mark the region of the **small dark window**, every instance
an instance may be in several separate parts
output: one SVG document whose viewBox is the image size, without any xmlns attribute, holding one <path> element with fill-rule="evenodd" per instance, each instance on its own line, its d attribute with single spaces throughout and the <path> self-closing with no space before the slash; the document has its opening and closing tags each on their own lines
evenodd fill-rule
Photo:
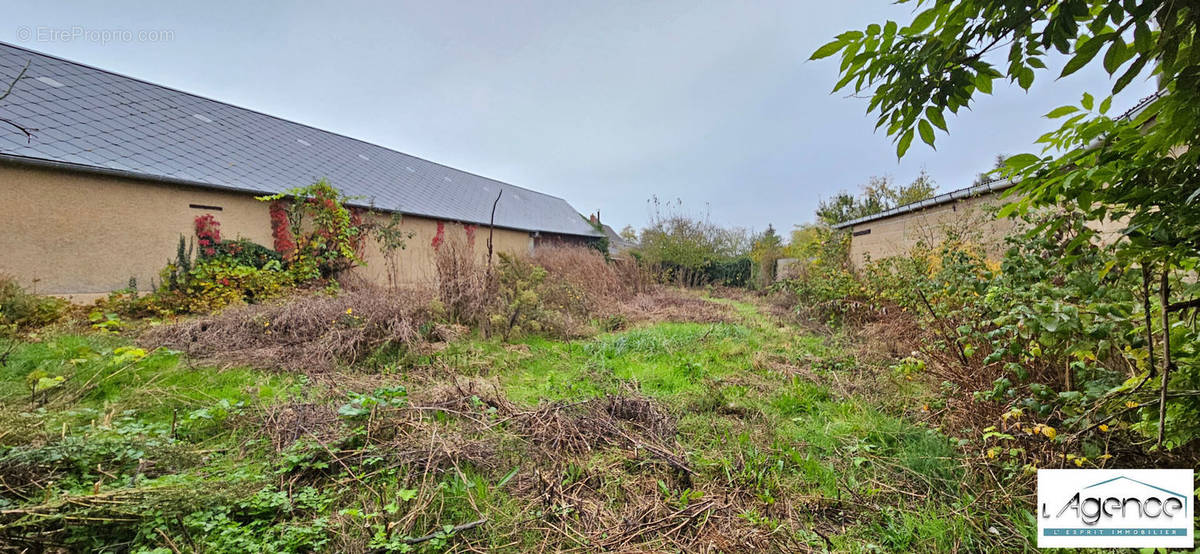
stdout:
<svg viewBox="0 0 1200 554">
<path fill-rule="evenodd" d="M 868 229 L 864 229 L 859 231 L 854 231 L 851 236 L 858 236 L 867 235 L 871 233 L 871 231 L 868 227 Z"/>
<path fill-rule="evenodd" d="M 224 209 L 219 206 L 204 205 L 198 204 L 189 204 L 189 208 L 198 209 L 212 211 L 221 211 Z"/>
</svg>

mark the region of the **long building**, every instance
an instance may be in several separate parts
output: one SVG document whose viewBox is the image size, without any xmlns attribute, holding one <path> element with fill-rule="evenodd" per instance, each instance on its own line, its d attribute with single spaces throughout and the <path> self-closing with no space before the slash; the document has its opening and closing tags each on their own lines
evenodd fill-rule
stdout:
<svg viewBox="0 0 1200 554">
<path fill-rule="evenodd" d="M 132 278 L 145 289 L 174 254 L 180 236 L 193 236 L 195 217 L 211 213 L 220 223 L 223 236 L 273 245 L 268 206 L 254 196 L 278 193 L 325 179 L 364 206 L 404 215 L 402 227 L 416 234 L 399 254 L 400 282 L 413 283 L 435 279 L 435 249 L 447 240 L 460 240 L 484 256 L 486 240 L 473 240 L 479 228 L 486 237 L 495 201 L 494 250 L 528 253 L 545 241 L 586 242 L 604 236 L 563 199 L 459 170 L 377 145 L 251 110 L 0 42 L 0 94 L 12 83 L 12 91 L 0 104 L 0 128 L 0 273 L 11 274 L 32 291 L 86 301 L 127 286 Z M 378 245 L 367 244 L 365 266 L 355 270 L 370 282 L 388 282 Z"/>
</svg>

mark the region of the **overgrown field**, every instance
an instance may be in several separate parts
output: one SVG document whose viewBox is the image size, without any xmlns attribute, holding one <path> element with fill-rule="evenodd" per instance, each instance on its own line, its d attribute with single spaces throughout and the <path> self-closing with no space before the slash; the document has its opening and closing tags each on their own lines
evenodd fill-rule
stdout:
<svg viewBox="0 0 1200 554">
<path fill-rule="evenodd" d="M 568 341 L 534 335 L 506 340 L 450 326 L 416 330 L 425 340 L 379 348 L 352 361 L 307 370 L 289 369 L 291 345 L 276 352 L 276 368 L 260 356 L 189 355 L 147 342 L 179 340 L 182 324 L 150 330 L 137 340 L 78 326 L 48 329 L 15 345 L 1 367 L 0 542 L 7 551 L 71 550 L 123 552 L 650 551 L 965 551 L 1030 549 L 1033 528 L 1025 503 L 993 493 L 977 496 L 980 472 L 966 465 L 955 432 L 930 425 L 927 387 L 882 363 L 860 339 L 809 329 L 753 295 L 719 298 L 695 291 L 658 288 L 628 301 L 656 317 L 619 318 L 612 331 Z M 333 300 L 342 319 L 329 322 L 352 339 L 357 314 L 379 309 L 346 295 Z M 255 321 L 265 330 L 286 326 L 269 315 Z"/>
</svg>

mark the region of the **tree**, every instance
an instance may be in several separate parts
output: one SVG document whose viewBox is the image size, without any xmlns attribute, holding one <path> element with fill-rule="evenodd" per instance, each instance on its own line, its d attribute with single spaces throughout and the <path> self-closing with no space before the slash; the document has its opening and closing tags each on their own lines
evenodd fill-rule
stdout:
<svg viewBox="0 0 1200 554">
<path fill-rule="evenodd" d="M 1058 77 L 1066 76 L 1090 65 L 1101 65 L 1111 78 L 1111 88 L 1098 97 L 1085 91 L 1078 105 L 1059 106 L 1046 116 L 1063 120 L 1060 128 L 1036 139 L 1044 150 L 1007 157 L 1001 176 L 1016 179 L 1021 200 L 1000 211 L 1004 215 L 1052 205 L 1078 210 L 1091 222 L 1124 221 L 1123 237 L 1112 246 L 1116 261 L 1104 271 L 1139 269 L 1146 297 L 1157 280 L 1162 352 L 1157 442 L 1163 442 L 1171 375 L 1176 366 L 1176 347 L 1198 339 L 1194 324 L 1180 328 L 1171 321 L 1187 322 L 1186 313 L 1200 307 L 1200 298 L 1173 302 L 1171 289 L 1193 289 L 1200 254 L 1200 150 L 1195 147 L 1200 135 L 1200 50 L 1196 43 L 1200 12 L 1193 2 L 1167 1 L 1036 0 L 1027 3 L 997 0 L 918 0 L 912 3 L 923 9 L 904 27 L 893 21 L 843 33 L 813 53 L 813 60 L 841 53 L 841 77 L 833 90 L 851 87 L 857 93 L 869 92 L 868 112 L 877 114 L 876 126 L 895 138 L 898 157 L 904 155 L 916 134 L 933 147 L 937 129 L 948 132 L 945 114 L 970 106 L 977 94 L 990 94 L 996 79 L 1008 79 L 1027 91 L 1038 75 L 1048 71 L 1044 59 L 1051 49 L 1069 57 Z M 1109 115 L 1114 96 L 1138 77 L 1156 76 L 1161 93 L 1126 116 Z M 1096 231 L 1085 231 L 1073 240 L 1069 253 L 1093 246 Z M 1051 218 L 1033 231 L 1046 234 L 1057 233 L 1068 218 Z M 1155 352 L 1148 297 L 1144 309 L 1149 354 Z M 1194 381 L 1200 371 L 1194 364 L 1177 381 L 1177 388 Z M 1175 407 L 1195 414 L 1195 401 Z M 996 58 L 1007 50 L 1006 64 Z"/>
<path fill-rule="evenodd" d="M 635 228 L 631 225 L 627 225 L 620 231 L 619 236 L 629 242 L 634 243 L 638 243 L 638 234 Z"/>
<path fill-rule="evenodd" d="M 845 192 L 839 193 L 829 200 L 820 202 L 816 214 L 819 221 L 828 225 L 834 225 L 855 219 L 872 215 L 897 207 L 921 201 L 932 197 L 936 189 L 934 181 L 923 169 L 918 177 L 908 185 L 894 185 L 890 176 L 871 176 L 866 184 L 861 185 L 861 192 L 858 198 Z"/>
<path fill-rule="evenodd" d="M 816 224 L 804 224 L 800 225 L 796 225 L 791 232 L 790 239 L 787 245 L 784 249 L 784 257 L 797 258 L 802 259 L 810 253 L 813 244 L 822 238 L 822 234 L 825 229 L 822 225 Z"/>
<path fill-rule="evenodd" d="M 847 192 L 839 192 L 830 199 L 820 201 L 816 213 L 818 220 L 822 223 L 828 225 L 832 225 L 858 218 L 859 206 L 855 197 Z"/>
<path fill-rule="evenodd" d="M 713 269 L 735 263 L 738 274 L 748 278 L 751 260 L 745 258 L 751 249 L 753 242 L 748 232 L 741 228 L 724 228 L 710 221 L 706 212 L 696 215 L 684 209 L 681 201 L 662 203 L 656 196 L 649 200 L 652 210 L 652 217 L 649 225 L 641 231 L 639 253 L 646 262 L 663 269 L 662 274 L 673 273 L 666 278 L 686 284 L 700 284 L 707 279 L 715 280 L 721 272 Z M 738 278 L 744 285 L 744 278 Z"/>
<path fill-rule="evenodd" d="M 783 244 L 781 238 L 771 224 L 768 224 L 767 229 L 755 238 L 750 253 L 750 258 L 758 267 L 757 275 L 760 286 L 766 286 L 774 280 L 776 261 L 783 256 Z"/>
<path fill-rule="evenodd" d="M 993 179 L 1006 165 L 1007 156 L 1003 154 L 997 154 L 995 157 L 993 167 L 987 172 L 979 173 L 971 186 L 978 186 Z"/>
</svg>

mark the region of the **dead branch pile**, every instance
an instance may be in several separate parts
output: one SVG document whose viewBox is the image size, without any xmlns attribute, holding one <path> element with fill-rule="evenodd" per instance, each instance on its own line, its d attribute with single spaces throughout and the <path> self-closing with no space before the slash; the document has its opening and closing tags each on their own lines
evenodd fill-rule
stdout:
<svg viewBox="0 0 1200 554">
<path fill-rule="evenodd" d="M 677 490 L 694 487 L 695 472 L 677 440 L 677 420 L 656 401 L 633 392 L 576 402 L 555 402 L 524 410 L 505 399 L 498 387 L 479 381 L 467 381 L 440 388 L 414 400 L 412 410 L 422 413 L 438 411 L 454 414 L 465 428 L 462 435 L 454 435 L 456 444 L 472 445 L 471 437 L 488 430 L 511 437 L 516 457 L 497 465 L 500 470 L 510 467 L 522 468 L 509 485 L 513 493 L 536 502 L 538 514 L 520 522 L 513 535 L 535 531 L 545 535 L 542 551 L 576 547 L 586 550 L 769 551 L 806 551 L 806 546 L 790 543 L 786 534 L 775 537 L 739 516 L 754 499 L 712 483 L 691 498 L 681 500 L 663 497 L 662 486 Z M 462 452 L 454 463 L 445 460 L 445 438 L 425 430 L 426 449 L 431 460 L 444 460 L 443 470 L 463 463 L 480 464 L 478 457 Z M 425 470 L 437 469 L 436 465 L 424 465 Z M 475 466 L 497 468 L 491 463 Z"/>
<path fill-rule="evenodd" d="M 186 352 L 192 359 L 252 365 L 256 367 L 322 371 L 361 360 L 376 349 L 387 344 L 415 345 L 422 341 L 420 326 L 429 321 L 429 293 L 422 291 L 364 290 L 334 296 L 314 295 L 291 298 L 284 303 L 246 306 L 228 309 L 218 314 L 153 328 L 143 335 L 141 342 L 150 347 L 163 346 Z"/>
<path fill-rule="evenodd" d="M 736 315 L 730 306 L 712 302 L 680 289 L 658 286 L 646 292 L 636 295 L 615 305 L 615 312 L 624 317 L 630 322 L 665 322 L 730 323 L 738 322 Z"/>
<path fill-rule="evenodd" d="M 199 491 L 183 486 L 156 486 L 152 487 L 122 488 L 109 491 L 94 491 L 89 494 L 63 494 L 46 498 L 42 503 L 0 511 L 0 552 L 62 552 L 75 551 L 79 545 L 70 546 L 66 541 L 69 530 L 74 526 L 106 526 L 110 532 L 113 528 L 132 527 L 138 525 L 148 513 L 178 513 L 182 507 L 189 511 L 224 502 L 246 492 L 235 487 L 218 488 L 214 487 Z"/>
<path fill-rule="evenodd" d="M 270 439 L 272 444 L 277 451 L 285 448 L 303 437 L 311 437 L 323 442 L 329 442 L 337 439 L 342 431 L 341 423 L 334 409 L 328 405 L 312 403 L 288 403 L 280 405 L 269 405 L 265 407 L 258 427 L 265 436 Z"/>
</svg>

